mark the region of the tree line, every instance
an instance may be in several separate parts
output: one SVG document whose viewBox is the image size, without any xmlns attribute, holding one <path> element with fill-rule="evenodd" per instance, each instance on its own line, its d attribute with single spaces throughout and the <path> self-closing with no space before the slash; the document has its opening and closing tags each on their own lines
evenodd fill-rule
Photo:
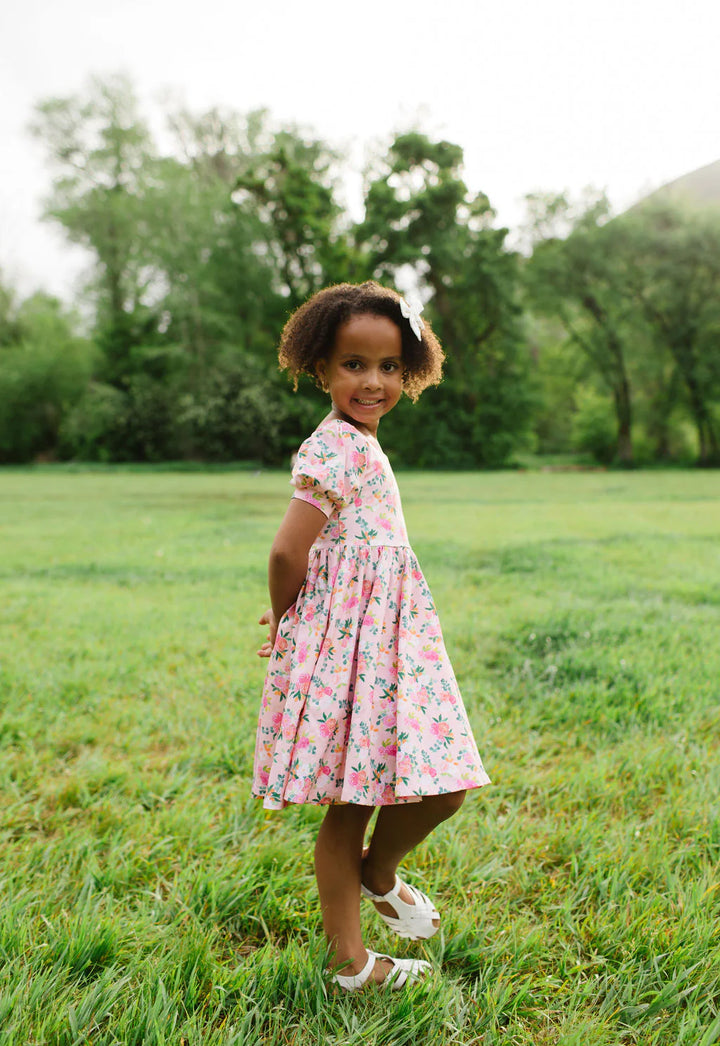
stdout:
<svg viewBox="0 0 720 1046">
<path fill-rule="evenodd" d="M 13 463 L 45 458 L 104 461 L 243 460 L 271 465 L 284 462 L 323 414 L 324 395 L 307 379 L 295 394 L 276 366 L 276 344 L 285 319 L 309 294 L 329 283 L 373 278 L 392 284 L 410 280 L 418 287 L 447 354 L 444 382 L 413 406 L 405 402 L 383 422 L 383 441 L 400 464 L 422 467 L 500 467 L 520 452 L 583 453 L 600 462 L 627 465 L 674 461 L 720 465 L 720 212 L 652 201 L 613 218 L 602 195 L 529 197 L 524 249 L 512 249 L 485 195 L 466 186 L 461 146 L 414 131 L 399 134 L 365 172 L 363 218 L 355 222 L 340 202 L 344 161 L 327 143 L 295 127 L 276 127 L 266 112 L 169 112 L 163 149 L 152 135 L 127 79 L 94 81 L 82 96 L 42 101 L 31 126 L 55 172 L 45 212 L 93 261 L 74 312 L 42 292 L 22 301 L 0 280 L 0 462 Z"/>
</svg>

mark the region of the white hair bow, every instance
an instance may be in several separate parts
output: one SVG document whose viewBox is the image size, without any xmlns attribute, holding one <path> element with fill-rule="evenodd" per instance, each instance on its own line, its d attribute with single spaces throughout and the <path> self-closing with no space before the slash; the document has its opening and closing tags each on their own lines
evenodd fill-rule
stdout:
<svg viewBox="0 0 720 1046">
<path fill-rule="evenodd" d="M 400 307 L 402 316 L 408 320 L 411 328 L 419 341 L 423 335 L 421 333 L 424 329 L 424 323 L 419 314 L 423 311 L 423 304 L 418 298 L 413 297 L 409 304 L 403 297 L 400 297 Z"/>
</svg>

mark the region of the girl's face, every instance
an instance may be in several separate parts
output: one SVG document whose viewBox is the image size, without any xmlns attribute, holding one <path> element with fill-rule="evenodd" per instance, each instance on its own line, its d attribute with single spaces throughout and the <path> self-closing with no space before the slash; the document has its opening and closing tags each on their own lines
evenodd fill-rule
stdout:
<svg viewBox="0 0 720 1046">
<path fill-rule="evenodd" d="M 399 328 L 389 318 L 372 314 L 361 314 L 352 317 L 337 330 L 333 350 L 328 359 L 319 361 L 316 367 L 317 374 L 328 387 L 336 413 L 376 436 L 379 419 L 396 405 L 402 392 L 402 338 Z"/>
</svg>

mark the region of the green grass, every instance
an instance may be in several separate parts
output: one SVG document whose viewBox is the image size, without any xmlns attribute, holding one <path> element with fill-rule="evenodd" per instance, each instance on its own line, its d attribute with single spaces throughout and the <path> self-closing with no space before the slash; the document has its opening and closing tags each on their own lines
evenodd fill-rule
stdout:
<svg viewBox="0 0 720 1046">
<path fill-rule="evenodd" d="M 400 474 L 410 535 L 439 605 L 445 636 L 492 783 L 411 856 L 406 873 L 431 893 L 443 911 L 443 932 L 425 945 L 397 944 L 367 908 L 367 940 L 375 949 L 432 957 L 440 972 L 405 993 L 339 996 L 327 987 L 311 855 L 321 811 L 303 807 L 269 815 L 248 795 L 255 722 L 264 666 L 253 654 L 263 634 L 255 622 L 265 605 L 265 556 L 290 491 L 284 474 L 45 470 L 0 472 L 0 1046 L 321 1044 L 516 1044 L 526 1046 L 710 1046 L 720 1040 L 720 755 L 720 488 L 713 472 Z"/>
</svg>

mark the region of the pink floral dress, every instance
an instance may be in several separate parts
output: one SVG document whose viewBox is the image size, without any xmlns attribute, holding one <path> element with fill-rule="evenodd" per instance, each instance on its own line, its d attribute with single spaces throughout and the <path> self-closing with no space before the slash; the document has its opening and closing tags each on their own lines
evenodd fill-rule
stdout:
<svg viewBox="0 0 720 1046">
<path fill-rule="evenodd" d="M 412 801 L 421 797 L 482 786 L 489 781 L 480 759 L 446 649 L 430 591 L 408 542 L 397 485 L 388 460 L 377 441 L 342 420 L 326 419 L 301 447 L 293 472 L 294 496 L 316 506 L 329 518 L 310 550 L 307 576 L 296 602 L 281 619 L 264 686 L 256 744 L 253 791 L 272 810 L 290 803 L 324 804 L 346 802 L 374 806 Z"/>
</svg>

